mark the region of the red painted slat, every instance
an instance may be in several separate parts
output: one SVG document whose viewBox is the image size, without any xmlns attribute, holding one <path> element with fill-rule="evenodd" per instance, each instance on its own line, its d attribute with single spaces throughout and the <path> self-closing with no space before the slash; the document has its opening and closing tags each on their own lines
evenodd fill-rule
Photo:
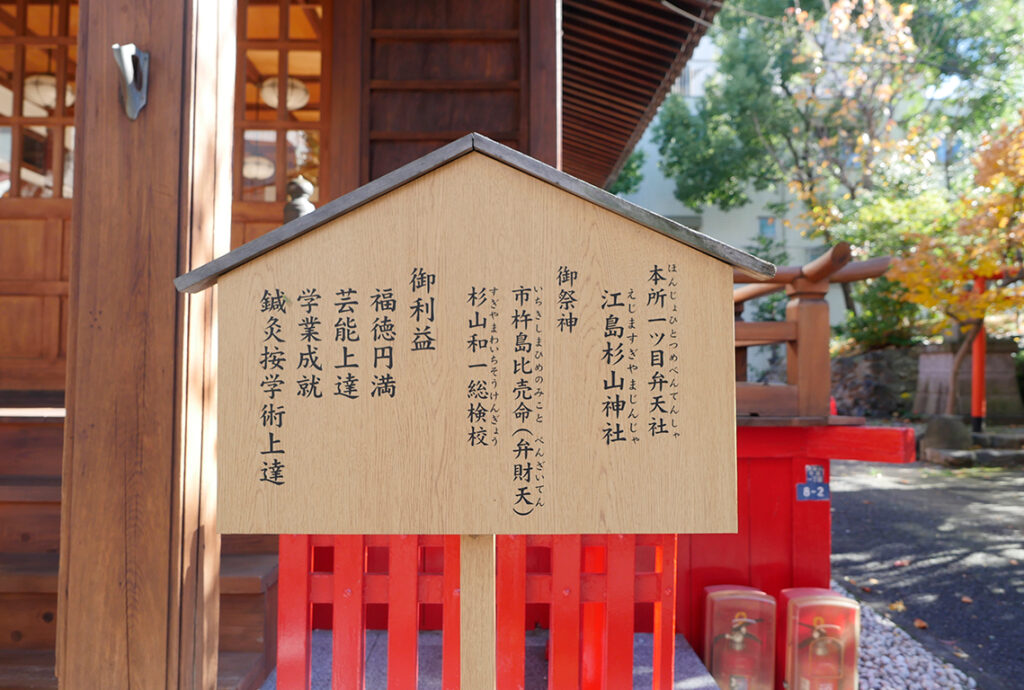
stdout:
<svg viewBox="0 0 1024 690">
<path fill-rule="evenodd" d="M 526 573 L 526 603 L 533 604 L 547 603 L 551 601 L 552 581 L 552 576 L 548 574 Z"/>
<path fill-rule="evenodd" d="M 853 460 L 881 462 L 912 462 L 914 458 L 914 433 L 912 429 L 899 427 L 818 426 L 814 427 L 738 427 L 737 432 L 737 447 L 739 457 L 758 457 L 787 458 L 805 454 L 814 457 L 834 457 Z"/>
<path fill-rule="evenodd" d="M 314 572 L 310 574 L 310 602 L 316 604 L 332 603 L 334 595 L 333 593 L 334 581 L 333 573 L 329 572 Z"/>
<path fill-rule="evenodd" d="M 633 665 L 635 566 L 635 535 L 615 534 L 608 536 L 607 565 L 607 615 L 605 661 L 605 688 L 626 688 L 632 686 Z"/>
<path fill-rule="evenodd" d="M 279 687 L 296 688 L 309 688 L 311 667 L 310 574 L 312 547 L 308 535 L 280 535 L 279 540 L 279 557 L 278 594 L 279 598 L 277 668 Z"/>
<path fill-rule="evenodd" d="M 526 537 L 519 535 L 497 535 L 496 540 L 496 553 L 498 577 L 496 583 L 497 655 L 497 690 L 523 690 L 525 683 L 525 614 L 526 592 Z"/>
<path fill-rule="evenodd" d="M 815 587 L 828 588 L 830 583 L 831 527 L 830 500 L 797 500 L 796 484 L 806 482 L 806 469 L 810 464 L 823 467 L 825 483 L 829 481 L 829 460 L 818 458 L 794 457 L 791 462 L 792 472 L 792 487 L 789 494 L 793 509 L 793 518 L 791 532 L 793 554 L 792 587 Z"/>
<path fill-rule="evenodd" d="M 694 617 L 692 613 L 694 609 L 693 600 L 691 570 L 691 535 L 678 535 L 676 547 L 676 617 L 676 632 L 683 634 L 687 640 L 694 640 L 696 633 L 692 622 Z"/>
<path fill-rule="evenodd" d="M 559 690 L 578 687 L 579 681 L 580 661 L 580 601 L 581 535 L 557 535 L 552 537 L 551 619 L 549 669 L 549 690 Z"/>
<path fill-rule="evenodd" d="M 363 595 L 365 556 L 364 540 L 362 535 L 334 536 L 333 588 L 332 641 L 332 690 L 363 690 L 365 674 L 365 604 Z"/>
<path fill-rule="evenodd" d="M 811 427 L 807 429 L 807 455 L 814 457 L 832 458 L 880 462 L 905 463 L 915 461 L 915 436 L 912 428 L 894 427 L 837 427 Z"/>
<path fill-rule="evenodd" d="M 527 535 L 527 547 L 552 548 L 554 538 L 553 535 Z"/>
<path fill-rule="evenodd" d="M 390 539 L 389 563 L 388 612 L 388 687 L 394 690 L 415 690 L 417 683 L 418 661 L 417 662 L 419 610 L 417 599 L 418 535 L 392 535 Z"/>
<path fill-rule="evenodd" d="M 602 673 L 604 666 L 604 633 L 606 617 L 606 604 L 604 595 L 597 599 L 591 597 L 593 593 L 589 591 L 585 581 L 582 590 L 582 611 L 581 690 L 601 690 Z M 587 579 L 593 578 L 596 574 L 604 582 L 607 565 L 607 535 L 600 535 L 600 541 L 606 543 L 598 545 L 594 543 L 593 535 L 584 535 L 583 540 L 583 577 Z M 604 586 L 602 596 L 608 590 Z"/>
<path fill-rule="evenodd" d="M 740 462 L 748 463 L 750 470 L 750 584 L 776 597 L 782 589 L 792 586 L 793 570 L 793 541 L 791 533 L 795 526 L 793 522 L 793 495 L 795 490 L 792 474 L 789 470 L 789 460 L 777 458 L 743 458 Z"/>
<path fill-rule="evenodd" d="M 658 572 L 661 598 L 654 606 L 653 619 L 653 627 L 652 690 L 672 690 L 674 683 L 675 633 L 676 565 L 677 535 L 661 535 L 662 543 L 656 552 L 655 567 Z"/>
<path fill-rule="evenodd" d="M 691 590 L 694 596 L 695 629 L 693 637 L 688 638 L 698 654 L 702 654 L 703 640 L 699 632 L 704 610 L 703 587 L 724 584 L 749 585 L 750 579 L 749 491 L 750 462 L 737 462 L 737 520 L 738 530 L 737 534 L 692 535 L 691 564 Z"/>
<path fill-rule="evenodd" d="M 440 604 L 442 601 L 443 585 L 443 576 L 436 574 L 424 574 L 420 571 L 417 587 L 417 596 L 420 604 Z"/>
<path fill-rule="evenodd" d="M 443 538 L 444 549 L 443 564 L 442 609 L 442 685 L 444 690 L 459 690 L 460 684 L 460 541 L 459 535 L 450 535 Z"/>
</svg>

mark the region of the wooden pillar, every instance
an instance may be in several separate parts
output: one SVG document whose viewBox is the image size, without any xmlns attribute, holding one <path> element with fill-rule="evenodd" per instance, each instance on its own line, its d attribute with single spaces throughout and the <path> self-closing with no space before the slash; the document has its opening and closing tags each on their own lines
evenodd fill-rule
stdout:
<svg viewBox="0 0 1024 690">
<path fill-rule="evenodd" d="M 331 146 L 325 151 L 329 188 L 321 190 L 319 199 L 323 202 L 349 192 L 369 181 L 368 168 L 364 169 L 369 154 L 368 125 L 369 92 L 367 87 L 369 71 L 369 3 L 350 0 L 325 4 L 325 25 L 331 27 L 333 39 L 330 43 L 330 56 L 329 67 L 325 72 L 332 87 L 328 95 L 330 119 L 328 135 Z"/>
<path fill-rule="evenodd" d="M 495 559 L 495 535 L 460 535 L 460 679 L 462 687 L 483 690 L 493 690 L 496 682 L 496 632 L 495 609 L 496 576 Z"/>
<path fill-rule="evenodd" d="M 62 509 L 57 671 L 63 688 L 212 688 L 216 686 L 219 539 L 214 530 L 215 468 L 213 464 L 213 296 L 177 294 L 172 278 L 227 249 L 230 220 L 230 159 L 235 51 L 235 3 L 171 1 L 115 4 L 83 0 L 80 7 L 76 142 L 69 324 L 69 360 Z M 148 103 L 134 122 L 127 118 L 118 98 L 118 75 L 112 56 L 112 43 L 133 43 L 150 54 Z"/>
<path fill-rule="evenodd" d="M 529 0 L 529 144 L 527 154 L 560 170 L 562 166 L 561 155 L 562 133 L 561 129 L 562 101 L 562 19 L 561 0 Z"/>
<path fill-rule="evenodd" d="M 828 281 L 814 282 L 798 277 L 785 289 L 790 298 L 786 308 L 786 320 L 796 323 L 796 340 L 787 344 L 787 382 L 798 387 L 798 416 L 828 416 L 830 412 L 830 365 L 829 344 L 830 330 L 828 305 L 824 298 L 829 286 Z"/>
</svg>

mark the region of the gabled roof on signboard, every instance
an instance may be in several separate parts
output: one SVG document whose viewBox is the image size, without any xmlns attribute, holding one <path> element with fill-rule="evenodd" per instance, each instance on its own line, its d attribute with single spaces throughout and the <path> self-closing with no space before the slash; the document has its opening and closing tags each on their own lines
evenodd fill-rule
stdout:
<svg viewBox="0 0 1024 690">
<path fill-rule="evenodd" d="M 277 228 L 254 240 L 210 262 L 176 278 L 174 282 L 179 291 L 198 292 L 214 284 L 218 277 L 246 263 L 466 154 L 475 151 L 501 162 L 653 230 L 762 279 L 774 276 L 775 266 L 738 249 L 638 206 L 481 135 L 473 132 L 322 206 L 310 213 Z"/>
</svg>

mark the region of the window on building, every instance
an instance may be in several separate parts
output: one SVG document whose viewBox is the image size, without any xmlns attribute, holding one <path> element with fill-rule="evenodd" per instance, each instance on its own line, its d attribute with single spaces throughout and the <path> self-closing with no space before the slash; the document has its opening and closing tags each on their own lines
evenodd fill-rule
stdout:
<svg viewBox="0 0 1024 690">
<path fill-rule="evenodd" d="M 817 246 L 804 249 L 805 257 L 805 263 L 808 263 L 816 259 L 824 254 L 828 251 L 829 247 L 825 246 Z"/>
<path fill-rule="evenodd" d="M 682 69 L 678 78 L 673 84 L 669 92 L 683 97 L 688 97 L 692 95 L 690 92 L 691 86 L 691 69 L 688 62 Z"/>
<path fill-rule="evenodd" d="M 777 231 L 778 223 L 778 219 L 773 216 L 760 216 L 758 220 L 759 225 L 758 230 L 760 236 L 771 239 L 777 239 L 778 235 Z"/>
<path fill-rule="evenodd" d="M 71 196 L 73 175 L 75 80 L 77 57 L 76 41 L 78 18 L 78 3 L 71 0 L 34 1 L 0 4 L 0 197 L 50 198 Z"/>
<path fill-rule="evenodd" d="M 303 0 L 239 0 L 238 67 L 239 88 L 236 99 L 235 152 L 235 199 L 249 201 L 284 202 L 286 183 L 301 174 L 316 187 L 312 200 L 316 201 L 324 181 L 320 163 L 327 118 L 323 96 L 329 92 L 323 78 L 323 66 L 328 48 L 323 3 Z"/>
</svg>

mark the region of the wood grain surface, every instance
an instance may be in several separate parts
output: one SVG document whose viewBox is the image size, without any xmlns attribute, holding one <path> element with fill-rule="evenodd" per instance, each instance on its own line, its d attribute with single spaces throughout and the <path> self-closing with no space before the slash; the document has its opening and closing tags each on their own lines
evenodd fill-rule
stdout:
<svg viewBox="0 0 1024 690">
<path fill-rule="evenodd" d="M 466 534 L 620 532 L 646 533 L 731 531 L 735 529 L 735 417 L 731 267 L 646 227 L 479 153 L 469 153 L 220 277 L 219 530 L 226 533 L 435 533 Z M 532 361 L 533 393 L 544 405 L 525 420 L 513 418 L 517 384 L 513 289 L 532 287 L 534 320 L 527 329 L 543 356 Z M 414 298 L 409 278 L 415 267 L 434 274 L 436 351 L 412 351 Z M 337 290 L 356 288 L 359 342 L 336 342 Z M 677 385 L 663 387 L 665 409 L 676 391 L 675 413 L 662 414 L 669 433 L 651 436 L 652 378 L 656 370 Z M 622 395 L 636 412 L 635 433 L 629 431 L 626 411 L 617 419 L 604 413 L 610 371 L 626 383 Z M 279 318 L 283 369 L 265 371 L 260 364 L 269 316 Z M 468 417 L 470 381 L 487 378 L 491 398 L 486 422 L 473 424 Z M 467 348 L 476 311 L 487 320 L 492 352 L 471 354 Z M 576 328 L 559 330 L 560 291 L 571 288 Z M 373 342 L 373 320 L 388 315 L 395 324 L 395 342 Z M 382 288 L 394 289 L 396 312 L 374 312 L 370 297 Z M 335 395 L 338 373 L 358 376 L 358 399 Z M 261 296 L 279 290 L 286 297 L 286 312 L 261 312 Z M 371 396 L 371 380 L 387 373 L 395 380 L 395 396 Z M 279 486 L 261 480 L 264 461 L 277 458 L 284 464 Z M 271 402 L 286 411 L 279 426 L 263 427 L 260 412 Z M 272 402 L 259 385 L 268 372 L 280 375 L 284 386 Z M 373 367 L 374 346 L 393 346 L 393 368 Z M 308 315 L 319 319 L 318 341 L 302 341 L 300 321 Z M 467 301 L 469 291 L 496 287 L 488 304 L 476 310 Z M 299 378 L 318 375 L 320 397 L 299 396 Z M 296 367 L 305 346 L 314 344 L 321 370 Z M 312 287 L 323 297 L 308 314 L 296 297 Z M 626 338 L 605 337 L 606 317 L 614 311 Z M 612 366 L 601 356 L 609 345 L 622 345 L 623 360 Z M 607 444 L 603 430 L 622 424 L 627 440 Z M 651 287 L 666 288 L 666 306 L 648 305 Z M 487 445 L 469 445 L 469 433 L 485 425 Z M 345 345 L 359 369 L 337 369 Z M 613 292 L 632 310 L 601 307 Z M 515 466 L 530 463 L 530 482 L 515 480 Z M 572 285 L 556 282 L 563 265 L 577 274 Z M 664 350 L 665 364 L 651 365 L 654 349 Z M 653 287 L 650 278 L 655 265 L 666 280 Z M 533 454 L 515 454 L 522 440 L 530 442 Z"/>
</svg>

